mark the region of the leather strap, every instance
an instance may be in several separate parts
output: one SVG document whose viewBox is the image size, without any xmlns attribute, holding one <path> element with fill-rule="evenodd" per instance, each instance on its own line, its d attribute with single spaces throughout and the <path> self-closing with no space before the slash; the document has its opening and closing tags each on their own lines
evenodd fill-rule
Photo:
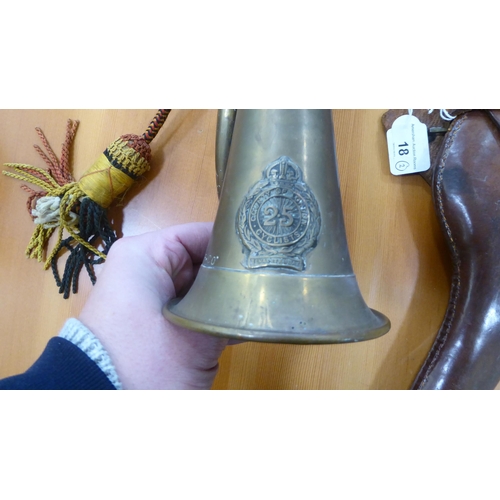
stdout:
<svg viewBox="0 0 500 500">
<path fill-rule="evenodd" d="M 452 122 L 449 130 L 434 151 L 428 178 L 432 188 L 435 210 L 448 246 L 453 265 L 453 274 L 449 301 L 445 316 L 428 356 L 413 383 L 412 389 L 494 389 L 500 380 L 500 111 L 466 110 Z"/>
</svg>

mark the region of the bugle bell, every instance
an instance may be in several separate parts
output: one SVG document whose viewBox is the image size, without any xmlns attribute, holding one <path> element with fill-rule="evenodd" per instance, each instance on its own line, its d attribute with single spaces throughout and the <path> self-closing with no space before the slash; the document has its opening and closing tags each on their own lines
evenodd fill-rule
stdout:
<svg viewBox="0 0 500 500">
<path fill-rule="evenodd" d="M 362 297 L 352 267 L 347 245 L 341 202 L 331 110 L 219 110 L 216 155 L 217 181 L 220 192 L 220 202 L 206 256 L 193 285 L 184 297 L 171 300 L 164 309 L 165 316 L 172 322 L 192 330 L 227 338 L 253 341 L 304 344 L 320 344 L 354 342 L 376 338 L 386 333 L 391 323 L 382 313 L 369 309 Z"/>
</svg>

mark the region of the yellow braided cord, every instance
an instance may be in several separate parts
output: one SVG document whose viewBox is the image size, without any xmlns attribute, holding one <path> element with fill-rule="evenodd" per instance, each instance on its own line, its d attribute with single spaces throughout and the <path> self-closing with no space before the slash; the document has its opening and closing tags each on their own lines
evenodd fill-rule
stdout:
<svg viewBox="0 0 500 500">
<path fill-rule="evenodd" d="M 70 216 L 70 213 L 74 207 L 85 194 L 77 184 L 74 188 L 66 193 L 61 201 L 61 217 L 62 225 L 74 239 L 90 251 L 102 258 L 105 259 L 107 256 L 98 250 L 89 243 L 80 237 L 74 229 L 74 225 Z"/>
<path fill-rule="evenodd" d="M 129 135 L 121 137 L 112 143 L 108 148 L 83 175 L 78 182 L 71 182 L 61 186 L 47 170 L 27 164 L 8 163 L 4 166 L 12 168 L 13 172 L 3 171 L 4 175 L 38 186 L 45 192 L 43 197 L 50 204 L 50 197 L 60 198 L 59 213 L 56 217 L 48 212 L 50 218 L 47 224 L 47 204 L 33 212 L 32 216 L 45 221 L 37 224 L 26 250 L 26 255 L 30 258 L 36 258 L 41 261 L 49 239 L 57 228 L 57 240 L 51 253 L 47 258 L 44 265 L 45 269 L 49 268 L 59 251 L 62 243 L 64 230 L 78 243 L 102 259 L 106 259 L 106 255 L 86 241 L 78 234 L 78 230 L 75 226 L 75 219 L 81 198 L 87 196 L 94 202 L 104 208 L 108 208 L 116 198 L 126 192 L 136 180 L 149 170 L 150 166 L 147 159 L 150 155 L 149 145 L 144 146 L 137 142 L 138 136 Z M 39 214 L 44 213 L 45 219 Z"/>
<path fill-rule="evenodd" d="M 76 182 L 70 183 L 63 186 L 59 185 L 46 170 L 26 164 L 4 164 L 14 169 L 15 173 L 4 171 L 4 175 L 26 182 L 33 184 L 41 188 L 47 192 L 46 196 L 61 197 L 59 216 L 58 236 L 54 249 L 46 260 L 44 266 L 45 270 L 49 268 L 52 260 L 56 256 L 56 251 L 62 240 L 65 228 L 75 240 L 100 257 L 105 258 L 105 255 L 83 239 L 74 231 L 74 219 L 69 215 L 73 208 L 79 203 L 79 199 L 85 195 Z M 48 241 L 55 229 L 54 227 L 48 228 L 41 224 L 37 224 L 25 252 L 28 258 L 36 258 L 40 263 L 43 259 L 43 252 L 47 245 Z M 46 180 L 46 182 L 27 171 L 30 170 L 42 174 Z"/>
<path fill-rule="evenodd" d="M 41 188 L 46 192 L 45 196 L 62 197 L 63 200 L 68 200 L 70 193 L 74 191 L 77 186 L 75 182 L 60 186 L 46 170 L 31 165 L 9 163 L 4 165 L 15 170 L 14 173 L 3 170 L 3 175 L 33 184 Z M 25 251 L 27 258 L 35 258 L 42 262 L 44 249 L 46 248 L 48 241 L 54 231 L 54 227 L 50 228 L 46 227 L 42 224 L 36 224 L 35 229 Z M 62 230 L 69 225 L 69 211 L 61 200 L 60 210 L 59 233 L 59 244 L 62 238 Z M 51 256 L 45 263 L 45 269 L 50 266 Z M 38 177 L 30 172 L 35 172 L 41 175 L 42 178 Z M 69 205 L 74 206 L 75 202 Z"/>
<path fill-rule="evenodd" d="M 135 181 L 135 179 L 139 177 L 149 170 L 150 166 L 148 162 L 136 151 L 132 148 L 128 146 L 126 142 L 121 139 L 117 139 L 109 147 L 85 173 L 80 179 L 78 183 L 82 191 L 101 207 L 106 208 L 120 195 L 127 191 Z M 113 165 L 108 158 L 111 158 L 115 165 Z"/>
<path fill-rule="evenodd" d="M 24 164 L 7 163 L 3 166 L 13 168 L 16 173 L 14 173 L 7 171 L 3 171 L 3 174 L 9 177 L 13 178 L 36 185 L 47 191 L 59 188 L 61 187 L 52 177 L 47 171 L 41 168 L 30 165 Z M 41 174 L 45 177 L 46 181 L 43 180 L 30 173 L 29 170 L 37 172 Z"/>
<path fill-rule="evenodd" d="M 44 264 L 44 270 L 47 270 L 51 265 L 52 260 L 57 253 L 58 253 L 57 250 L 62 240 L 63 232 L 63 227 L 61 224 L 58 229 L 58 235 L 57 239 L 56 244 L 50 255 L 46 260 Z"/>
<path fill-rule="evenodd" d="M 96 255 L 106 260 L 106 255 L 94 247 L 89 243 L 83 239 L 69 226 L 65 228 L 75 240 L 82 245 L 87 249 Z M 44 267 L 47 270 L 50 266 L 51 261 L 57 252 L 53 251 L 50 256 L 47 260 Z M 60 228 L 60 235 L 58 238 L 57 245 L 59 245 L 62 240 L 62 228 Z"/>
<path fill-rule="evenodd" d="M 44 268 L 46 270 L 50 267 L 52 260 L 58 252 L 59 247 L 63 237 L 63 230 L 68 227 L 67 220 L 69 212 L 78 201 L 79 195 L 83 194 L 78 192 L 78 186 L 74 182 L 63 196 L 60 203 L 59 212 L 59 223 L 57 239 L 55 246 L 45 263 Z"/>
<path fill-rule="evenodd" d="M 44 267 L 45 269 L 49 268 L 53 259 L 56 255 L 62 240 L 64 229 L 79 243 L 87 249 L 105 260 L 106 256 L 78 235 L 74 228 L 74 222 L 70 215 L 70 213 L 75 206 L 79 203 L 81 197 L 85 196 L 85 194 L 80 188 L 78 184 L 73 183 L 70 189 L 68 189 L 62 197 L 60 204 L 60 221 L 57 238 L 54 248 L 49 256 L 46 260 Z"/>
<path fill-rule="evenodd" d="M 69 215 L 72 210 L 86 194 L 76 182 L 69 183 L 61 187 L 46 170 L 35 166 L 23 164 L 8 163 L 4 166 L 12 168 L 15 172 L 3 171 L 3 175 L 33 184 L 44 190 L 47 196 L 60 197 L 59 220 L 57 240 L 53 250 L 45 262 L 44 268 L 48 270 L 63 238 L 64 228 L 79 243 L 87 249 L 105 260 L 105 255 L 79 236 L 74 228 L 74 219 Z M 46 227 L 42 224 L 37 224 L 25 252 L 28 258 L 36 258 L 40 263 L 43 259 L 43 252 L 56 227 Z M 124 182 L 118 182 L 117 189 L 123 191 L 133 183 L 133 179 L 113 167 L 114 174 L 111 178 L 120 180 L 124 176 L 128 181 L 123 189 Z M 97 187 L 98 192 L 109 192 L 109 181 L 105 184 L 101 179 L 101 188 Z M 32 172 L 39 173 L 40 177 L 35 176 Z M 108 161 L 106 170 L 110 170 Z M 105 179 L 110 179 L 108 174 Z"/>
<path fill-rule="evenodd" d="M 47 242 L 55 229 L 54 227 L 46 228 L 41 225 L 37 225 L 29 243 L 25 253 L 28 258 L 36 258 L 40 263 L 43 259 L 43 253 Z"/>
</svg>

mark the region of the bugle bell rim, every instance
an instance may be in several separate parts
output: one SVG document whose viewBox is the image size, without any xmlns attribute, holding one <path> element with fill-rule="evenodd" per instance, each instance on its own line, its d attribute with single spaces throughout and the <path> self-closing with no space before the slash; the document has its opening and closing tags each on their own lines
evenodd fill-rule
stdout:
<svg viewBox="0 0 500 500">
<path fill-rule="evenodd" d="M 204 322 L 200 322 L 180 316 L 172 311 L 183 298 L 176 298 L 169 301 L 163 310 L 163 315 L 172 323 L 189 330 L 221 338 L 250 342 L 269 343 L 281 343 L 301 345 L 323 345 L 353 343 L 376 339 L 386 334 L 391 328 L 390 320 L 383 314 L 375 310 L 369 309 L 381 325 L 368 331 L 362 328 L 354 329 L 350 331 L 341 330 L 327 334 L 309 332 L 305 335 L 298 335 L 294 332 L 261 330 L 262 329 L 241 329 L 227 326 L 211 325 Z"/>
</svg>

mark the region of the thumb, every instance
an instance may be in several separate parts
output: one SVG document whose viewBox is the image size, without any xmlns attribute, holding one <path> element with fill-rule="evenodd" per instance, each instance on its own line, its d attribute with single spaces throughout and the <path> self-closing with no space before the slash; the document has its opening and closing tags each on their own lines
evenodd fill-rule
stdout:
<svg viewBox="0 0 500 500">
<path fill-rule="evenodd" d="M 155 239 L 150 246 L 155 261 L 174 279 L 187 267 L 196 267 L 202 264 L 212 231 L 213 223 L 208 222 L 206 223 L 189 223 L 170 227 L 153 233 Z"/>
</svg>

